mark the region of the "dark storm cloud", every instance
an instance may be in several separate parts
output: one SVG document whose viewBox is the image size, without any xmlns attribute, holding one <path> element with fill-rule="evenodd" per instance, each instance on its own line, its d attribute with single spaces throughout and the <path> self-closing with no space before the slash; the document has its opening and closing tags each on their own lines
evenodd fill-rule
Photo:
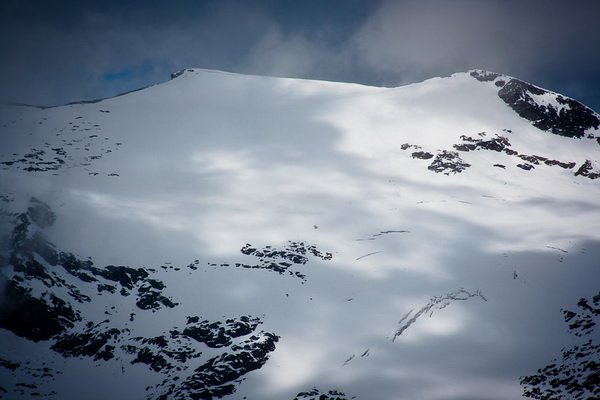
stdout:
<svg viewBox="0 0 600 400">
<path fill-rule="evenodd" d="M 149 84 L 166 80 L 171 72 L 185 67 L 201 67 L 251 73 L 322 77 L 317 72 L 326 61 L 328 52 L 334 46 L 340 48 L 377 2 L 360 0 L 320 2 L 310 1 L 300 3 L 269 1 L 184 1 L 171 2 L 143 1 L 120 2 L 66 1 L 59 2 L 9 1 L 0 4 L 0 50 L 7 56 L 0 67 L 0 78 L 3 89 L 2 98 L 6 100 L 37 103 L 53 103 L 86 98 L 107 96 Z M 104 79 L 120 75 L 124 79 Z"/>
<path fill-rule="evenodd" d="M 598 97 L 600 58 L 595 51 L 600 45 L 594 19 L 600 14 L 600 1 L 573 2 L 532 0 L 518 1 L 390 1 L 346 0 L 286 2 L 272 0 L 182 1 L 173 2 L 151 1 L 70 1 L 52 2 L 7 0 L 0 4 L 0 50 L 5 57 L 0 66 L 1 100 L 47 104 L 115 95 L 120 92 L 167 80 L 171 72 L 186 67 L 214 68 L 236 72 L 354 82 L 392 86 L 475 68 L 484 68 L 513 75 L 582 100 L 596 109 L 600 109 Z"/>
<path fill-rule="evenodd" d="M 541 84 L 552 84 L 551 89 L 562 90 L 574 96 L 592 97 L 599 87 L 600 55 L 595 49 L 600 48 L 600 36 L 597 29 L 597 20 L 600 15 L 600 1 L 546 1 L 536 0 L 514 1 L 457 0 L 453 1 L 412 0 L 408 1 L 387 1 L 375 12 L 357 33 L 354 39 L 355 44 L 365 63 L 391 80 L 400 78 L 403 83 L 473 68 L 483 68 L 512 75 Z M 594 100 L 596 106 L 600 105 L 598 98 Z"/>
<path fill-rule="evenodd" d="M 260 11 L 238 4 L 221 2 L 216 5 L 196 3 L 182 4 L 180 9 L 162 4 L 157 9 L 139 1 L 138 7 L 127 6 L 122 9 L 109 2 L 106 9 L 92 5 L 60 4 L 59 8 L 64 14 L 49 9 L 26 15 L 31 10 L 16 6 L 19 15 L 2 29 L 2 52 L 11 55 L 2 67 L 2 79 L 8 93 L 26 98 L 45 100 L 71 98 L 108 95 L 121 88 L 128 89 L 168 79 L 169 73 L 178 68 L 197 66 L 213 68 L 237 65 L 254 39 L 261 34 L 269 23 Z M 128 71 L 142 70 L 141 75 L 133 76 L 126 82 L 118 82 L 104 79 L 105 75 L 117 74 Z M 152 68 L 139 68 L 149 64 Z M 131 87 L 123 87 L 124 83 Z"/>
</svg>

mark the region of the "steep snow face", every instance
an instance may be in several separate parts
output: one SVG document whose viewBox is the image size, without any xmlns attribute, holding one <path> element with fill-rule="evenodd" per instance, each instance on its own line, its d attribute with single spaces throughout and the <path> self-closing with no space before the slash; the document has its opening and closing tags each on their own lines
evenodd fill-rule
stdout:
<svg viewBox="0 0 600 400">
<path fill-rule="evenodd" d="M 102 399 L 107 398 L 390 399 L 543 398 L 551 391 L 563 396 L 597 396 L 600 238 L 599 197 L 600 135 L 598 115 L 576 101 L 503 75 L 474 70 L 398 88 L 380 88 L 340 83 L 249 76 L 189 68 L 173 75 L 172 81 L 111 99 L 48 109 L 6 106 L 0 110 L 0 246 L 0 398 Z"/>
</svg>

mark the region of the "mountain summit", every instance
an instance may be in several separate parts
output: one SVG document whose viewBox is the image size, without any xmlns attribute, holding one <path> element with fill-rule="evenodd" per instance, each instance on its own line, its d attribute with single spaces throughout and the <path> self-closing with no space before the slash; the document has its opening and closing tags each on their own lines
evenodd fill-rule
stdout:
<svg viewBox="0 0 600 400">
<path fill-rule="evenodd" d="M 21 106 L 3 106 L 0 110 L 0 342 L 0 398 L 104 399 L 109 398 L 187 399 L 440 399 L 590 398 L 600 395 L 597 321 L 600 314 L 600 215 L 600 115 L 575 100 L 503 74 L 474 70 L 396 88 L 383 88 L 344 83 L 241 75 L 201 69 L 187 69 L 173 74 L 169 82 L 101 101 L 43 109 Z"/>
<path fill-rule="evenodd" d="M 479 70 L 472 70 L 470 75 L 482 82 L 492 82 L 499 87 L 498 96 L 521 117 L 531 121 L 539 129 L 563 136 L 580 138 L 584 136 L 587 129 L 597 129 L 600 125 L 600 120 L 597 114 L 577 101 L 543 89 L 523 81 L 498 74 Z"/>
</svg>

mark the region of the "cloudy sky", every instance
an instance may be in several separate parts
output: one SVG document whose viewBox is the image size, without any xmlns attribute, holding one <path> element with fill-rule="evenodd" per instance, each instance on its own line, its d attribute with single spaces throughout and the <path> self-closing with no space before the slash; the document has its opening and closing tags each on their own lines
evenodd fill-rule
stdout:
<svg viewBox="0 0 600 400">
<path fill-rule="evenodd" d="M 395 86 L 475 68 L 481 68 L 509 74 L 578 99 L 596 110 L 600 110 L 600 36 L 597 23 L 600 12 L 600 1 L 518 0 L 309 0 L 300 1 L 268 0 L 93 1 L 83 0 L 39 1 L 33 0 L 1 0 L 0 5 L 0 48 L 3 60 L 0 64 L 0 100 L 45 105 L 111 96 L 126 91 L 168 80 L 171 72 L 188 67 L 218 69 L 243 73 L 357 82 L 374 85 Z"/>
</svg>

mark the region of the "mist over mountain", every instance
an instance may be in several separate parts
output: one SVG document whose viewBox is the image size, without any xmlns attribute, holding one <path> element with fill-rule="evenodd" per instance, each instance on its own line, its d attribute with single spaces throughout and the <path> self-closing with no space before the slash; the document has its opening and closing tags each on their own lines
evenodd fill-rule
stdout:
<svg viewBox="0 0 600 400">
<path fill-rule="evenodd" d="M 586 399 L 600 396 L 599 332 L 596 327 L 600 311 L 600 115 L 574 99 L 501 73 L 473 70 L 395 88 L 372 87 L 356 84 L 235 74 L 203 69 L 184 69 L 173 74 L 170 81 L 107 99 L 44 108 L 24 105 L 3 105 L 0 115 L 0 398 L 101 399 L 109 398 L 214 399 Z"/>
</svg>

